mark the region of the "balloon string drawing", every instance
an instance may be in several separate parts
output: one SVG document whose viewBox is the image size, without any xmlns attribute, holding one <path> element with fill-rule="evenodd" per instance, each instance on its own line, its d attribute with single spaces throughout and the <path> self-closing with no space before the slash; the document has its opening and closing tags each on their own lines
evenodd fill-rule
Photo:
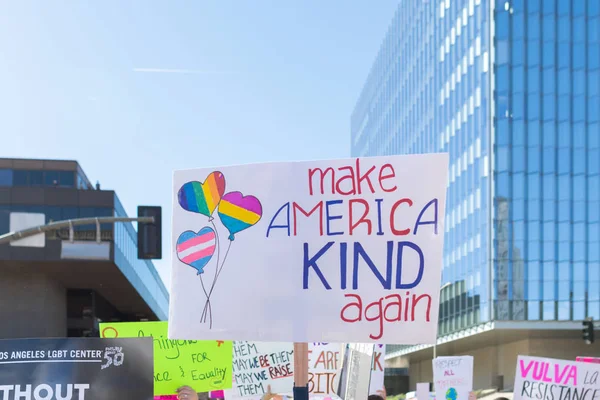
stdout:
<svg viewBox="0 0 600 400">
<path fill-rule="evenodd" d="M 210 294 L 212 291 L 212 287 L 214 287 L 214 282 L 217 278 L 217 268 L 215 268 L 215 272 L 213 280 L 213 284 L 210 290 L 210 293 L 207 292 L 201 277 L 201 282 L 204 294 L 207 298 L 207 301 L 203 310 L 201 317 L 201 322 L 206 323 L 207 318 L 209 318 L 211 327 L 212 325 L 212 309 L 210 301 Z M 219 238 L 218 231 L 214 222 L 214 218 L 210 217 L 209 220 L 211 223 L 216 236 L 216 241 L 219 247 L 217 250 L 217 258 L 216 265 L 219 266 L 220 252 L 220 243 Z"/>
<path fill-rule="evenodd" d="M 254 226 L 262 218 L 262 205 L 256 197 L 250 195 L 245 196 L 239 191 L 230 192 L 225 194 L 225 177 L 220 171 L 214 171 L 209 174 L 203 182 L 195 181 L 188 182 L 182 185 L 178 192 L 178 204 L 186 211 L 205 216 L 212 226 L 205 226 L 196 232 L 188 230 L 179 235 L 176 245 L 177 258 L 183 263 L 195 269 L 200 279 L 201 286 L 206 299 L 200 319 L 201 323 L 208 323 L 212 330 L 213 321 L 211 297 L 217 281 L 224 267 L 236 234 Z M 229 232 L 227 249 L 221 261 L 220 256 L 222 246 L 213 215 L 216 210 L 222 224 Z M 214 269 L 214 274 L 212 282 L 208 291 L 203 278 L 205 268 L 216 253 L 216 263 L 210 264 Z"/>
</svg>

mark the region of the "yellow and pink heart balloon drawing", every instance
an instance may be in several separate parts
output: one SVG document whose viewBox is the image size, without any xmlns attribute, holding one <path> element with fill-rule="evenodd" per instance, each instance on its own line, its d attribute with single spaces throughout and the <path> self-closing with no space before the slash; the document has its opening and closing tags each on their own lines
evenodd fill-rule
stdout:
<svg viewBox="0 0 600 400">
<path fill-rule="evenodd" d="M 262 206 L 260 202 L 255 196 L 249 195 L 244 196 L 240 191 L 225 193 L 226 183 L 224 175 L 219 171 L 215 171 L 208 174 L 204 181 L 192 181 L 184 183 L 178 191 L 178 203 L 183 210 L 208 217 L 208 221 L 211 225 L 202 227 L 196 232 L 189 230 L 181 233 L 176 244 L 176 251 L 178 260 L 196 270 L 206 297 L 206 301 L 200 322 L 206 322 L 208 318 L 212 329 L 212 309 L 210 301 L 210 297 L 227 258 L 232 243 L 235 239 L 235 235 L 253 226 L 260 221 L 262 214 Z M 216 210 L 222 224 L 229 232 L 227 249 L 220 265 L 220 252 L 221 246 L 213 215 Z M 207 292 L 203 279 L 204 269 L 217 252 L 217 258 L 212 285 Z"/>
</svg>

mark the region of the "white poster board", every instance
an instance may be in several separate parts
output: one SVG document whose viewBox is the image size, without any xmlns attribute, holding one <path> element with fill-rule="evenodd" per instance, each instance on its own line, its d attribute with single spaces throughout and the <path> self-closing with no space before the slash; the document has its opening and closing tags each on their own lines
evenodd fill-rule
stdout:
<svg viewBox="0 0 600 400">
<path fill-rule="evenodd" d="M 344 345 L 331 343 L 310 343 L 308 356 L 309 368 L 309 378 L 308 385 L 311 398 L 338 398 L 336 392 L 338 385 L 338 372 L 341 367 L 341 355 Z M 245 380 L 237 371 L 248 370 L 242 363 L 241 359 L 248 359 L 251 353 L 270 351 L 293 351 L 293 343 L 249 343 L 246 348 L 242 346 L 243 342 L 234 342 L 233 389 L 224 391 L 226 399 L 260 400 L 263 393 L 251 394 L 260 391 L 245 387 L 236 388 L 236 373 L 241 384 Z M 282 394 L 291 394 L 293 383 L 289 384 L 289 379 L 285 378 L 275 384 L 271 382 L 262 385 L 266 390 L 267 384 L 271 384 L 273 393 Z M 293 364 L 289 367 L 293 372 Z M 256 345 L 257 351 L 252 347 Z"/>
<path fill-rule="evenodd" d="M 343 363 L 340 378 L 340 382 L 338 391 L 338 395 L 344 400 L 363 400 L 368 397 L 369 393 L 370 376 L 374 347 L 373 345 L 357 343 L 351 343 L 344 349 L 343 356 Z"/>
<path fill-rule="evenodd" d="M 429 381 L 424 383 L 417 383 L 416 386 L 416 399 L 419 400 L 430 400 L 430 385 Z"/>
<path fill-rule="evenodd" d="M 525 356 L 519 356 L 517 362 L 514 387 L 514 400 L 538 400 L 542 395 L 544 399 L 566 400 L 573 399 L 597 399 L 600 395 L 600 364 Z"/>
<path fill-rule="evenodd" d="M 473 356 L 451 356 L 449 357 L 438 357 L 432 361 L 433 365 L 433 373 L 435 385 L 436 400 L 469 400 L 469 395 L 473 388 Z"/>
<path fill-rule="evenodd" d="M 371 376 L 369 394 L 379 394 L 376 392 L 384 390 L 385 357 L 386 349 L 385 345 L 379 344 L 374 346 L 373 359 L 372 361 Z"/>
<path fill-rule="evenodd" d="M 270 384 L 272 393 L 283 393 L 292 392 L 294 382 L 293 375 L 293 343 L 275 343 L 236 341 L 233 344 L 233 382 L 232 389 L 224 391 L 226 399 L 244 398 L 249 399 L 260 399 L 267 391 Z"/>
<path fill-rule="evenodd" d="M 343 344 L 313 342 L 309 344 L 309 352 L 308 356 L 309 368 L 309 376 L 308 384 L 309 394 L 311 398 L 318 396 L 324 396 L 335 397 L 339 383 L 338 371 L 341 367 L 342 360 L 341 357 L 343 348 Z"/>
<path fill-rule="evenodd" d="M 179 339 L 280 341 L 303 342 L 425 344 L 433 343 L 436 337 L 441 275 L 448 154 L 438 154 L 395 156 L 323 161 L 273 163 L 178 171 L 174 172 L 172 248 L 173 264 L 168 338 Z"/>
</svg>

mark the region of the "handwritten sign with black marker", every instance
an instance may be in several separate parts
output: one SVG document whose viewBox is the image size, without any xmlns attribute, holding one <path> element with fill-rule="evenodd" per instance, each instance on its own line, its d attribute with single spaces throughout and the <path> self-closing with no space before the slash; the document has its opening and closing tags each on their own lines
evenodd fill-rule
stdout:
<svg viewBox="0 0 600 400">
<path fill-rule="evenodd" d="M 272 343 L 241 341 L 235 341 L 233 345 L 233 389 L 225 393 L 225 398 L 261 398 L 267 391 L 269 384 L 273 393 L 282 393 L 291 392 L 293 388 L 293 366 L 294 362 L 293 353 L 293 343 Z"/>
</svg>

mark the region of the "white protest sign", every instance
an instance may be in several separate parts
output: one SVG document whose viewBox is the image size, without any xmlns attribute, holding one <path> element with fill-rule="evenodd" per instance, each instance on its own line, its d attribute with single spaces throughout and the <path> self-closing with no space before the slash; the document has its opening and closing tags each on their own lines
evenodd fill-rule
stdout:
<svg viewBox="0 0 600 400">
<path fill-rule="evenodd" d="M 371 375 L 369 394 L 377 394 L 377 392 L 384 389 L 385 356 L 386 349 L 385 345 L 379 344 L 374 346 Z"/>
<path fill-rule="evenodd" d="M 301 342 L 338 342 L 413 344 L 433 343 L 436 337 L 441 275 L 448 154 L 394 156 L 325 161 L 274 163 L 178 171 L 174 173 L 173 201 L 172 280 L 169 322 L 169 338 L 177 339 L 282 341 Z"/>
<path fill-rule="evenodd" d="M 514 400 L 546 399 L 561 400 L 596 400 L 600 398 L 600 364 L 546 358 L 519 356 L 517 362 L 514 387 Z"/>
<path fill-rule="evenodd" d="M 310 397 L 321 396 L 335 396 L 337 391 L 339 381 L 337 375 L 338 371 L 341 367 L 341 354 L 342 344 L 313 342 L 309 344 L 309 352 L 308 356 L 309 370 L 309 375 L 308 386 Z"/>
<path fill-rule="evenodd" d="M 363 400 L 368 397 L 369 393 L 370 374 L 374 349 L 374 345 L 355 343 L 349 343 L 344 351 L 343 358 L 343 362 L 338 393 L 341 398 L 345 400 Z"/>
<path fill-rule="evenodd" d="M 416 396 L 417 400 L 430 400 L 430 386 L 429 382 L 424 382 L 426 383 L 417 383 L 416 386 Z"/>
<path fill-rule="evenodd" d="M 291 392 L 293 388 L 293 343 L 272 343 L 237 341 L 233 345 L 233 381 L 232 390 L 224 390 L 226 399 L 239 398 L 250 398 L 259 399 L 267 392 L 269 384 L 273 393 L 280 393 Z"/>
<path fill-rule="evenodd" d="M 468 400 L 470 392 L 473 390 L 473 356 L 452 356 L 450 357 L 438 357 L 432 361 L 433 365 L 433 373 L 435 385 L 435 396 L 436 400 Z"/>
</svg>

